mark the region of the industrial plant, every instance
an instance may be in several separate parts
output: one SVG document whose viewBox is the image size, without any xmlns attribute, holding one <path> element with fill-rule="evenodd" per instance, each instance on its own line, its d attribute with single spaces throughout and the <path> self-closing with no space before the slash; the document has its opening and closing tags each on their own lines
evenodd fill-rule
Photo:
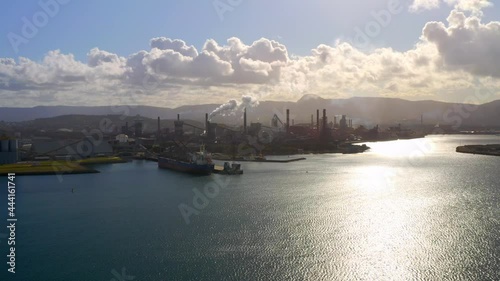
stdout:
<svg viewBox="0 0 500 281">
<path fill-rule="evenodd" d="M 233 104 L 221 106 L 211 113 L 207 112 L 200 117 L 204 122 L 193 121 L 193 113 L 189 118 L 183 119 L 183 112 L 178 112 L 175 119 L 150 118 L 143 116 L 85 116 L 84 128 L 77 126 L 78 121 L 73 122 L 71 127 L 64 123 L 67 128 L 49 129 L 35 129 L 12 127 L 18 132 L 4 133 L 0 148 L 0 164 L 15 163 L 21 161 L 77 160 L 82 159 L 116 156 L 125 159 L 142 159 L 157 160 L 160 155 L 167 153 L 183 154 L 197 151 L 202 145 L 215 160 L 266 161 L 267 155 L 290 155 L 314 153 L 361 153 L 369 148 L 364 145 L 356 145 L 360 142 L 420 137 L 424 135 L 399 124 L 382 130 L 376 125 L 369 127 L 355 123 L 354 119 L 345 114 L 328 113 L 326 109 L 317 109 L 310 114 L 310 122 L 303 122 L 303 118 L 299 121 L 295 120 L 292 110 L 284 108 L 283 113 L 273 112 L 266 121 L 262 116 L 252 116 L 253 109 Z M 227 118 L 221 112 L 225 109 L 230 109 L 230 114 Z"/>
</svg>

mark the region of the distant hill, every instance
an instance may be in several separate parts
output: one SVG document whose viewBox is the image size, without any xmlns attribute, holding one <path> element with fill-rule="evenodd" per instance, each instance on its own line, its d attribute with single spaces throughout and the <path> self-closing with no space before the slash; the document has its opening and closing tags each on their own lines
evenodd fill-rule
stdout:
<svg viewBox="0 0 500 281">
<path fill-rule="evenodd" d="M 25 131 L 37 131 L 41 130 L 46 131 L 55 131 L 59 130 L 67 132 L 74 132 L 81 133 L 85 128 L 90 133 L 92 133 L 92 129 L 101 128 L 106 132 L 121 131 L 121 127 L 128 124 L 130 131 L 134 130 L 133 126 L 137 118 L 134 116 L 108 115 L 62 115 L 60 116 L 24 121 L 15 124 Z M 141 118 L 143 125 L 143 131 L 147 133 L 156 133 L 157 129 L 157 119 L 142 117 Z M 163 119 L 160 124 L 161 128 L 174 128 L 174 119 Z M 201 128 L 205 128 L 203 123 L 190 120 L 186 120 L 185 124 L 192 125 Z"/>
<path fill-rule="evenodd" d="M 329 120 L 333 121 L 333 115 L 347 115 L 353 120 L 354 124 L 363 124 L 369 126 L 378 125 L 391 125 L 399 123 L 418 124 L 422 115 L 426 124 L 456 124 L 460 121 L 462 126 L 479 126 L 500 128 L 500 100 L 477 106 L 463 104 L 432 101 L 411 101 L 393 98 L 365 97 L 358 97 L 347 99 L 326 99 L 313 95 L 306 95 L 296 102 L 262 101 L 257 107 L 248 109 L 248 116 L 249 122 L 260 122 L 268 126 L 272 117 L 276 113 L 285 123 L 285 110 L 290 109 L 292 118 L 297 123 L 309 123 L 312 114 L 316 123 L 316 110 L 319 109 L 322 116 L 322 109 L 326 109 Z M 205 113 L 210 113 L 221 104 L 205 104 L 177 107 L 179 108 L 166 108 L 147 106 L 96 106 L 86 107 L 64 106 L 39 106 L 31 108 L 0 108 L 0 120 L 8 122 L 18 122 L 67 115 L 113 115 L 128 116 L 132 119 L 137 115 L 148 118 L 156 119 L 158 116 L 162 119 L 174 120 L 179 113 L 182 119 L 203 122 L 205 117 Z M 214 117 L 212 121 L 221 123 L 234 124 L 242 122 L 242 113 L 240 111 L 234 115 L 224 117 L 220 116 Z"/>
</svg>

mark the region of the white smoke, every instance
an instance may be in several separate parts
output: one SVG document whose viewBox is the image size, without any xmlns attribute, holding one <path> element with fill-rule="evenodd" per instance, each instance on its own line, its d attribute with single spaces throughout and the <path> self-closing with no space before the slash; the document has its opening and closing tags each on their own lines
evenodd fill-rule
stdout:
<svg viewBox="0 0 500 281">
<path fill-rule="evenodd" d="M 246 95 L 245 95 L 241 97 L 241 102 L 237 102 L 239 101 L 233 99 L 228 101 L 227 103 L 223 104 L 217 108 L 211 113 L 209 115 L 209 119 L 212 119 L 214 117 L 219 115 L 224 116 L 234 115 L 239 111 L 243 110 L 245 108 L 251 108 L 255 107 L 259 105 L 259 101 L 254 97 Z"/>
<path fill-rule="evenodd" d="M 246 95 L 242 96 L 242 102 L 239 106 L 240 109 L 257 107 L 259 105 L 259 101 L 254 97 Z"/>
<path fill-rule="evenodd" d="M 218 115 L 226 116 L 224 115 L 229 114 L 233 113 L 238 106 L 238 104 L 236 100 L 231 100 L 226 103 L 220 106 L 212 112 L 210 113 L 209 118 L 210 119 Z"/>
</svg>

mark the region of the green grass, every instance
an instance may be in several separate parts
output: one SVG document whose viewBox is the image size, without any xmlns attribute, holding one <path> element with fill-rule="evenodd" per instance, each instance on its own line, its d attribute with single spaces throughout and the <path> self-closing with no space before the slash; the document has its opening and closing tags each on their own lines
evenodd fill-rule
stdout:
<svg viewBox="0 0 500 281">
<path fill-rule="evenodd" d="M 119 157 L 113 157 L 115 156 L 110 157 L 100 157 L 81 159 L 76 162 L 82 165 L 100 164 L 115 163 L 122 163 L 126 162 L 126 161 Z"/>
<path fill-rule="evenodd" d="M 14 164 L 0 165 L 0 174 L 14 173 L 19 174 L 46 174 L 65 173 L 86 172 L 93 171 L 76 162 L 58 161 L 44 161 L 42 162 L 18 163 Z"/>
<path fill-rule="evenodd" d="M 9 173 L 24 174 L 52 174 L 75 173 L 95 172 L 95 170 L 86 167 L 83 165 L 115 163 L 122 163 L 126 161 L 118 157 L 98 157 L 96 158 L 90 158 L 73 161 L 67 161 L 63 160 L 53 161 L 29 162 L 12 164 L 0 165 L 0 175 L 5 175 Z"/>
</svg>

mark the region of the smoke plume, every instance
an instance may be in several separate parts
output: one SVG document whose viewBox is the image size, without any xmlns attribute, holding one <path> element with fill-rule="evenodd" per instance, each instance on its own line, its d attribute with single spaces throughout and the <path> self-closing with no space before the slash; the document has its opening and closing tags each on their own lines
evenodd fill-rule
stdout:
<svg viewBox="0 0 500 281">
<path fill-rule="evenodd" d="M 233 99 L 228 101 L 227 103 L 223 104 L 217 108 L 212 112 L 209 115 L 209 119 L 211 119 L 216 116 L 220 115 L 223 116 L 234 115 L 239 111 L 243 110 L 245 108 L 251 108 L 255 107 L 259 105 L 259 101 L 254 97 L 246 95 L 245 95 L 241 97 L 241 102 L 237 102 L 239 101 Z"/>
</svg>

